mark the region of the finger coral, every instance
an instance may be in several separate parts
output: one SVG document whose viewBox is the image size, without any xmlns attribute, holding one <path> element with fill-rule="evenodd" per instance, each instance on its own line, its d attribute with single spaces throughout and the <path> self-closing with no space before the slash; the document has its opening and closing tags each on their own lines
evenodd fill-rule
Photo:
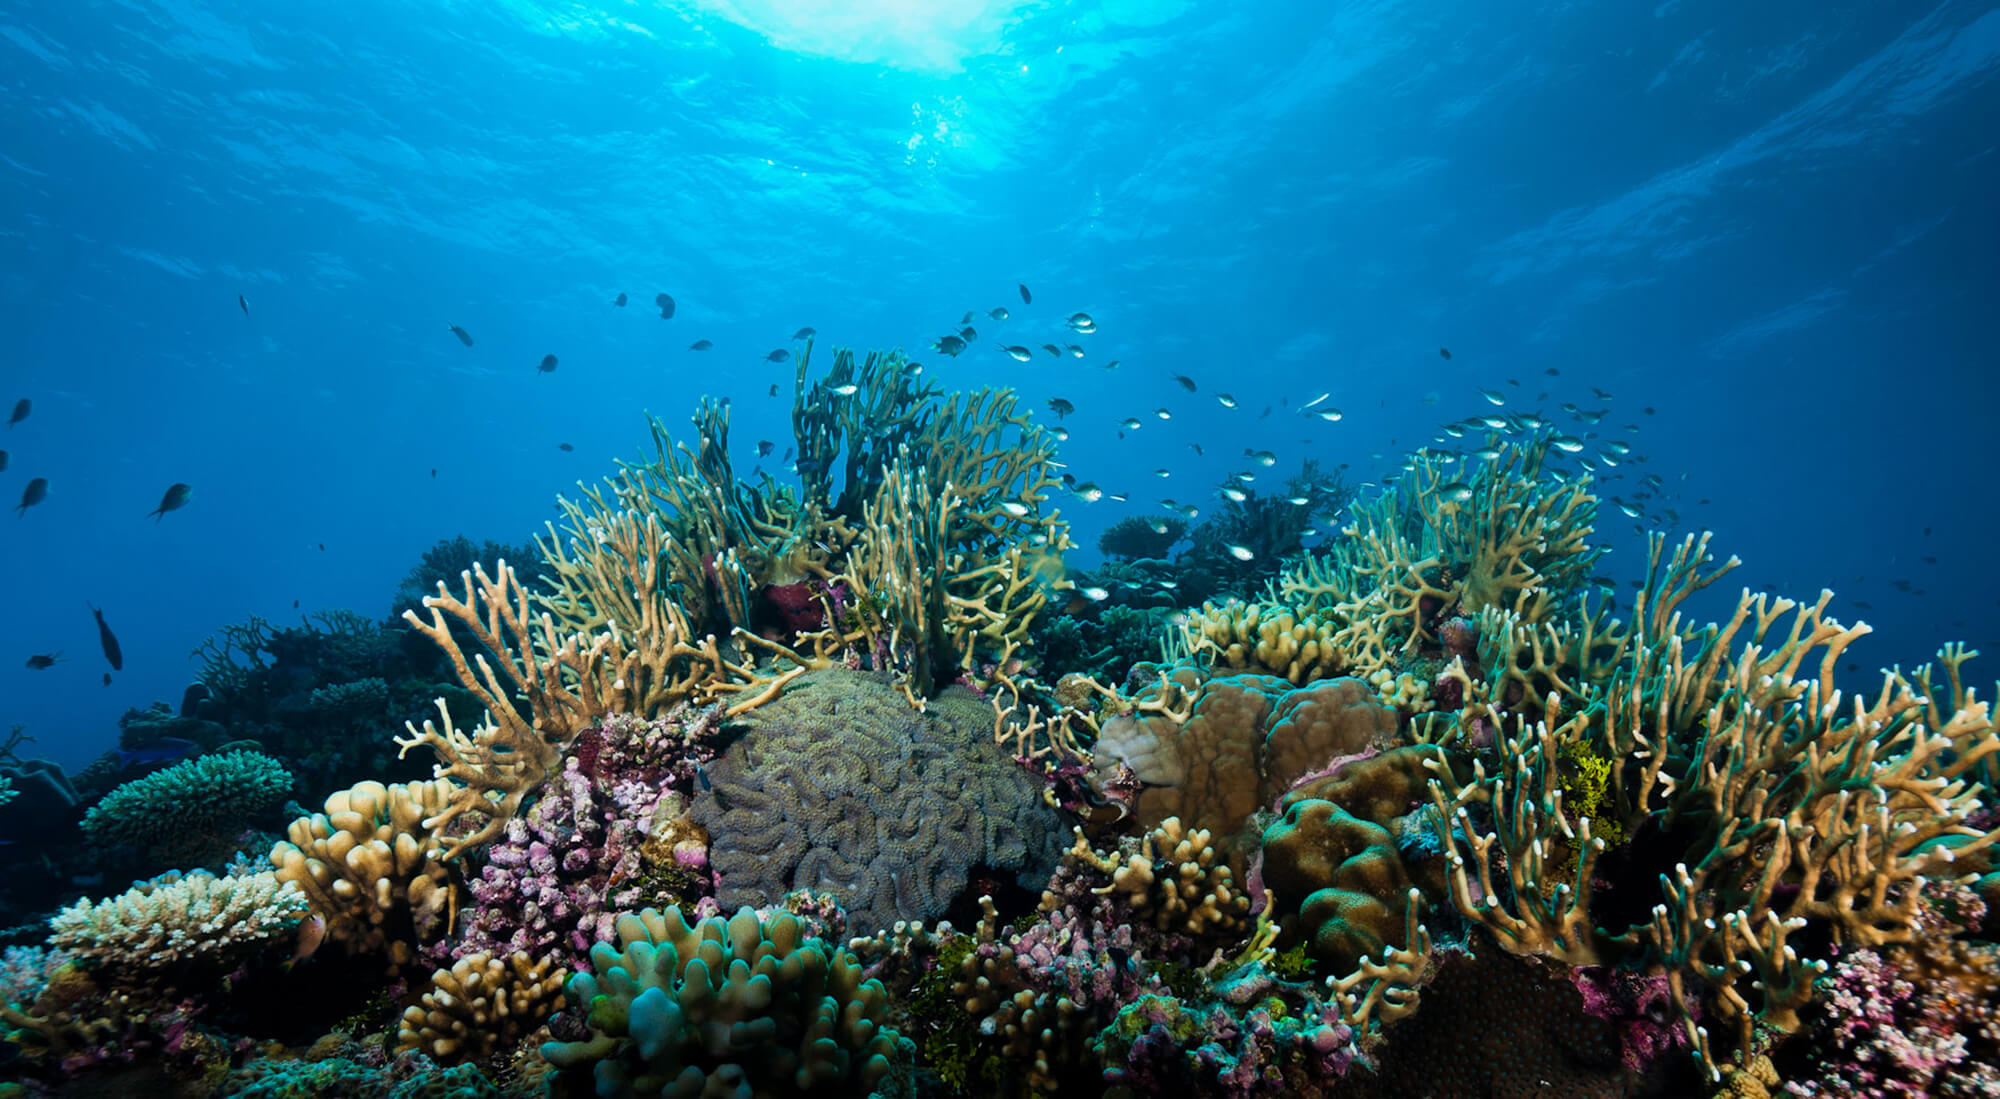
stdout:
<svg viewBox="0 0 2000 1099">
<path fill-rule="evenodd" d="M 887 1000 L 880 982 L 863 979 L 859 962 L 847 951 L 806 936 L 802 922 L 786 912 L 762 919 L 752 909 L 689 924 L 678 908 L 619 916 L 614 939 L 592 947 L 592 971 L 572 977 L 567 997 L 587 1011 L 588 1037 L 580 1041 L 546 1043 L 542 1055 L 560 1071 L 591 1073 L 600 1096 L 737 1095 L 866 1096 L 888 1075 L 900 1053 L 898 1033 L 882 1023 Z"/>
<path fill-rule="evenodd" d="M 562 989 L 566 973 L 562 967 L 518 953 L 501 958 L 476 952 L 456 960 L 450 968 L 437 970 L 418 1004 L 405 1009 L 397 1038 L 398 1048 L 419 1050 L 442 1063 L 487 1059 L 510 1050 L 519 1041 L 545 1024 L 548 1018 L 563 1006 Z"/>
<path fill-rule="evenodd" d="M 329 796 L 323 812 L 295 820 L 269 854 L 279 880 L 294 884 L 326 920 L 328 937 L 353 953 L 383 953 L 394 967 L 410 963 L 419 944 L 448 930 L 451 880 L 438 835 L 427 824 L 458 792 L 448 780 L 389 785 L 368 781 Z"/>
</svg>

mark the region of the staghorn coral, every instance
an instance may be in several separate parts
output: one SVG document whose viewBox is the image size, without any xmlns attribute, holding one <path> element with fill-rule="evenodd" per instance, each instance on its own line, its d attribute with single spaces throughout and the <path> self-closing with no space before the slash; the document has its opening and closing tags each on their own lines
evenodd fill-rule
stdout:
<svg viewBox="0 0 2000 1099">
<path fill-rule="evenodd" d="M 614 940 L 592 947 L 592 972 L 572 976 L 566 994 L 587 1009 L 588 1037 L 580 1041 L 545 1043 L 541 1053 L 559 1071 L 591 1070 L 599 1096 L 733 1095 L 866 1096 L 904 1054 L 897 1033 L 881 1024 L 886 1000 L 881 983 L 862 978 L 860 963 L 848 952 L 806 936 L 803 922 L 785 912 L 761 919 L 752 909 L 688 924 L 678 907 L 619 916 Z"/>
<path fill-rule="evenodd" d="M 768 904 L 792 889 L 820 889 L 841 898 L 857 931 L 864 934 L 902 920 L 940 917 L 977 865 L 1017 877 L 1026 888 L 1038 885 L 1057 859 L 1059 816 L 1043 802 L 1040 783 L 994 743 L 992 706 L 962 688 L 951 688 L 916 713 L 881 676 L 835 668 L 812 672 L 795 682 L 780 698 L 741 719 L 742 736 L 705 770 L 713 789 L 696 795 L 691 819 L 713 838 L 711 856 L 723 905 Z"/>
<path fill-rule="evenodd" d="M 351 953 L 385 954 L 392 968 L 410 963 L 419 944 L 449 930 L 452 880 L 444 860 L 441 837 L 428 824 L 459 792 L 447 779 L 388 786 L 368 781 L 329 796 L 322 812 L 292 821 L 285 840 L 274 845 L 269 858 L 280 880 L 294 884 L 327 921 L 327 936 Z"/>
<path fill-rule="evenodd" d="M 404 1010 L 397 1037 L 397 1048 L 420 1051 L 441 1062 L 482 1061 L 504 1054 L 564 1006 L 562 991 L 566 970 L 561 966 L 517 952 L 501 958 L 481 952 L 459 957 L 449 968 L 435 971 L 419 1003 Z"/>
<path fill-rule="evenodd" d="M 275 760 L 255 752 L 232 752 L 189 760 L 115 788 L 85 815 L 82 826 L 92 843 L 104 846 L 130 845 L 161 861 L 204 860 L 227 848 L 237 834 L 263 813 L 275 807 L 293 790 L 293 777 Z"/>
<path fill-rule="evenodd" d="M 1089 843 L 1080 827 L 1074 830 L 1075 842 L 1063 858 L 1064 867 L 1074 872 L 1086 866 L 1108 877 L 1106 883 L 1090 890 L 1095 895 L 1109 895 L 1130 912 L 1131 922 L 1149 922 L 1156 931 L 1182 933 L 1192 937 L 1233 936 L 1248 927 L 1249 897 L 1235 885 L 1229 866 L 1219 863 L 1207 829 L 1186 830 L 1177 818 L 1169 818 L 1151 831 L 1121 844 L 1115 852 L 1100 852 Z M 1045 889 L 1040 907 L 1044 912 L 1056 910 L 1062 903 L 1059 895 Z"/>
<path fill-rule="evenodd" d="M 81 900 L 50 918 L 51 946 L 99 968 L 113 982 L 144 982 L 158 971 L 202 969 L 220 973 L 290 937 L 311 906 L 298 887 L 270 872 L 219 877 L 200 871 L 186 875 L 173 871 L 101 901 Z"/>
</svg>

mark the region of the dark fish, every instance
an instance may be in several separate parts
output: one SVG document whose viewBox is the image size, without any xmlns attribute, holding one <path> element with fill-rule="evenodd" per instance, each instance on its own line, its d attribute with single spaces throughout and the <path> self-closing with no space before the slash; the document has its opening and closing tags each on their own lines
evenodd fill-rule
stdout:
<svg viewBox="0 0 2000 1099">
<path fill-rule="evenodd" d="M 792 338 L 794 340 L 801 340 L 813 338 L 816 334 L 816 329 L 809 327 L 803 327 L 796 332 Z"/>
<path fill-rule="evenodd" d="M 1002 321 L 1009 319 L 1010 315 L 1009 311 L 1003 307 L 991 310 L 988 314 L 989 318 Z"/>
<path fill-rule="evenodd" d="M 322 542 L 318 544 L 318 549 L 323 553 L 326 549 L 326 545 Z"/>
<path fill-rule="evenodd" d="M 1260 420 L 1266 418 L 1272 412 L 1272 407 L 1268 404 L 1259 415 L 1258 419 Z"/>
<path fill-rule="evenodd" d="M 24 489 L 21 502 L 17 508 L 17 517 L 24 516 L 27 509 L 43 501 L 47 497 L 48 483 L 46 478 L 35 478 L 28 483 Z"/>
<path fill-rule="evenodd" d="M 1645 415 L 1655 415 L 1655 409 L 1651 406 L 1647 406 L 1642 410 Z"/>
<path fill-rule="evenodd" d="M 768 396 L 774 398 L 778 396 L 778 383 L 772 383 L 769 388 Z"/>
<path fill-rule="evenodd" d="M 698 351 L 705 351 L 711 349 L 713 345 L 711 340 L 704 339 L 696 341 L 689 345 L 689 350 Z"/>
<path fill-rule="evenodd" d="M 628 302 L 628 297 L 626 293 L 621 292 L 616 295 L 616 297 L 612 303 L 616 307 L 625 307 Z"/>
<path fill-rule="evenodd" d="M 795 447 L 788 447 L 781 460 L 788 463 L 792 461 L 795 451 Z"/>
<path fill-rule="evenodd" d="M 1560 374 L 1558 369 L 1553 367 L 1545 369 L 1544 373 L 1548 376 L 1559 376 Z"/>
<path fill-rule="evenodd" d="M 8 465 L 9 457 L 6 451 L 0 449 L 0 472 L 4 472 Z"/>
<path fill-rule="evenodd" d="M 1934 565 L 1938 564 L 1938 559 L 1934 556 L 1929 556 L 1927 555 L 1920 558 L 1924 563 Z"/>
<path fill-rule="evenodd" d="M 137 766 L 154 766 L 173 763 L 200 752 L 200 747 L 196 742 L 174 737 L 162 737 L 149 745 L 135 749 L 119 748 L 110 753 L 114 758 L 119 771 Z"/>
<path fill-rule="evenodd" d="M 192 491 L 190 486 L 184 483 L 175 483 L 167 489 L 158 508 L 150 514 L 156 518 L 156 523 L 163 519 L 165 513 L 185 506 L 191 498 Z"/>
<path fill-rule="evenodd" d="M 112 685 L 113 680 L 110 672 L 103 673 L 103 685 L 108 687 Z"/>
<path fill-rule="evenodd" d="M 767 457 L 775 450 L 775 445 L 772 441 L 766 440 L 759 440 L 756 447 L 756 451 L 757 457 L 762 458 Z"/>
<path fill-rule="evenodd" d="M 455 325 L 451 325 L 448 330 L 456 336 L 461 343 L 465 346 L 470 347 L 474 345 L 474 339 L 466 330 L 459 326 Z"/>
<path fill-rule="evenodd" d="M 118 641 L 106 622 L 101 610 L 91 606 L 100 634 L 100 643 L 107 661 L 113 670 L 122 671 L 122 652 Z"/>
<path fill-rule="evenodd" d="M 246 317 L 249 313 L 246 298 L 239 294 L 238 298 L 239 306 Z"/>
<path fill-rule="evenodd" d="M 672 319 L 675 313 L 676 307 L 674 299 L 666 293 L 661 293 L 656 296 L 655 303 L 659 308 L 661 319 Z"/>
<path fill-rule="evenodd" d="M 948 335 L 939 338 L 932 343 L 933 349 L 948 356 L 957 357 L 965 348 L 965 342 L 962 338 L 952 335 Z"/>
<path fill-rule="evenodd" d="M 1193 392 L 1197 391 L 1197 386 L 1193 379 L 1187 376 L 1178 374 L 1172 376 L 1174 380 L 1183 386 L 1183 388 L 1189 392 Z"/>
<path fill-rule="evenodd" d="M 1050 344 L 1042 344 L 1041 348 L 1053 356 L 1060 358 L 1062 354 L 1062 349 L 1056 345 Z"/>
<path fill-rule="evenodd" d="M 15 405 L 11 416 L 8 422 L 10 428 L 14 425 L 25 420 L 30 414 L 32 405 L 29 398 L 21 398 Z"/>
<path fill-rule="evenodd" d="M 1197 456 L 1202 456 L 1203 452 L 1202 447 L 1197 443 L 1190 443 L 1189 445 Z"/>
<path fill-rule="evenodd" d="M 430 475 L 433 480 L 437 477 L 437 469 L 433 467 L 430 471 Z"/>
<path fill-rule="evenodd" d="M 49 654 L 40 654 L 32 655 L 26 662 L 26 668 L 37 670 L 45 670 L 61 660 L 60 652 Z"/>
<path fill-rule="evenodd" d="M 565 442 L 559 443 L 558 450 L 565 452 L 573 452 L 574 448 L 572 444 Z"/>
<path fill-rule="evenodd" d="M 1446 348 L 1440 347 L 1439 352 L 1443 359 L 1448 360 L 1452 359 L 1452 353 Z"/>
<path fill-rule="evenodd" d="M 765 357 L 765 361 L 775 363 L 781 363 L 786 361 L 791 357 L 789 351 L 782 349 L 777 349 L 772 351 Z"/>
<path fill-rule="evenodd" d="M 970 326 L 962 327 L 958 334 L 960 338 L 968 343 L 976 341 L 978 337 L 977 330 Z"/>
<path fill-rule="evenodd" d="M 552 373 L 557 369 L 558 363 L 557 357 L 553 354 L 548 354 L 543 357 L 538 367 L 538 373 L 544 374 Z"/>
<path fill-rule="evenodd" d="M 1024 304 L 1028 304 L 1032 302 L 1032 295 L 1029 289 L 1024 284 L 1020 284 L 1017 288 Z"/>
<path fill-rule="evenodd" d="M 1047 402 L 1048 407 L 1061 419 L 1074 411 L 1074 405 L 1068 400 L 1061 398 L 1053 398 Z"/>
</svg>

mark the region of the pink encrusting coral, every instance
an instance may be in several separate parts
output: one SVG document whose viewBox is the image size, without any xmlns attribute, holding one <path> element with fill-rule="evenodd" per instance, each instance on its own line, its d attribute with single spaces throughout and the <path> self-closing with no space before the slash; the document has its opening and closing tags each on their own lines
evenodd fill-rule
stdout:
<svg viewBox="0 0 2000 1099">
<path fill-rule="evenodd" d="M 559 956 L 580 971 L 592 944 L 610 936 L 616 915 L 666 898 L 655 895 L 670 884 L 689 888 L 693 895 L 674 898 L 694 903 L 703 891 L 707 853 L 697 834 L 678 818 L 702 761 L 713 757 L 718 715 L 684 707 L 654 722 L 616 716 L 579 735 L 570 752 L 528 812 L 508 822 L 504 838 L 489 849 L 486 867 L 468 886 L 473 902 L 458 938 L 447 949 L 452 960 L 483 952 L 501 955 L 523 952 L 535 957 Z"/>
</svg>

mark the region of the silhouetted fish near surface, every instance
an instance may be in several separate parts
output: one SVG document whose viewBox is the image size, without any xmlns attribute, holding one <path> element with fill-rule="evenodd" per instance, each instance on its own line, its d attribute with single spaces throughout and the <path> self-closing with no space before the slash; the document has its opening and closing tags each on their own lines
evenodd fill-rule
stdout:
<svg viewBox="0 0 2000 1099">
<path fill-rule="evenodd" d="M 672 319 L 675 313 L 676 307 L 674 300 L 671 296 L 665 293 L 661 293 L 656 296 L 655 303 L 659 308 L 661 319 Z"/>
<path fill-rule="evenodd" d="M 1019 294 L 1024 304 L 1028 304 L 1032 302 L 1032 295 L 1028 287 L 1020 283 L 1017 287 Z"/>
<path fill-rule="evenodd" d="M 112 685 L 113 680 L 111 672 L 105 672 L 102 679 L 103 685 L 107 687 Z"/>
<path fill-rule="evenodd" d="M 189 502 L 192 492 L 190 485 L 183 483 L 175 483 L 167 489 L 158 508 L 149 514 L 156 518 L 156 523 L 163 519 L 165 513 L 181 508 Z"/>
<path fill-rule="evenodd" d="M 238 294 L 238 300 L 239 306 L 244 315 L 249 315 L 249 311 L 246 299 L 244 295 Z"/>
<path fill-rule="evenodd" d="M 1057 415 L 1059 419 L 1065 417 L 1074 411 L 1074 405 L 1068 400 L 1061 398 L 1053 398 L 1046 403 L 1051 411 Z"/>
<path fill-rule="evenodd" d="M 98 627 L 102 649 L 107 661 L 113 670 L 122 671 L 122 651 L 118 641 L 106 622 L 103 613 L 96 607 L 90 606 Z"/>
<path fill-rule="evenodd" d="M 543 357 L 538 367 L 538 373 L 544 374 L 552 373 L 557 369 L 558 363 L 557 357 L 553 354 L 548 354 Z"/>
<path fill-rule="evenodd" d="M 778 396 L 778 390 L 779 388 L 777 383 L 772 383 L 769 388 L 768 396 L 774 398 Z"/>
<path fill-rule="evenodd" d="M 1189 392 L 1193 392 L 1197 391 L 1197 385 L 1192 378 L 1182 375 L 1172 375 L 1174 381 L 1180 384 L 1183 388 Z"/>
<path fill-rule="evenodd" d="M 8 423 L 10 428 L 29 417 L 32 407 L 31 399 L 21 398 L 15 405 Z"/>
<path fill-rule="evenodd" d="M 17 508 L 17 517 L 24 516 L 27 509 L 45 500 L 48 492 L 48 482 L 46 478 L 34 478 L 24 488 L 21 502 Z"/>
<path fill-rule="evenodd" d="M 796 332 L 792 338 L 794 340 L 810 339 L 816 335 L 816 330 L 811 327 L 802 327 Z"/>
<path fill-rule="evenodd" d="M 947 335 L 934 340 L 932 344 L 932 349 L 949 356 L 955 357 L 963 351 L 966 345 L 963 339 L 954 335 Z"/>
<path fill-rule="evenodd" d="M 1452 359 L 1452 353 L 1446 348 L 1440 347 L 1439 352 L 1441 357 L 1446 360 Z"/>
<path fill-rule="evenodd" d="M 46 670 L 61 661 L 61 653 L 60 651 L 50 654 L 39 654 L 33 655 L 26 661 L 25 666 L 30 669 L 39 670 Z"/>
<path fill-rule="evenodd" d="M 558 443 L 558 449 L 563 452 L 573 452 L 574 448 L 572 444 L 566 442 Z"/>
<path fill-rule="evenodd" d="M 470 347 L 474 345 L 474 340 L 470 333 L 462 327 L 455 325 L 450 325 L 448 330 L 465 346 Z"/>
<path fill-rule="evenodd" d="M 781 363 L 787 361 L 791 357 L 789 351 L 782 349 L 775 349 L 765 356 L 765 361 L 775 363 Z"/>
<path fill-rule="evenodd" d="M 766 440 L 759 440 L 756 445 L 756 453 L 759 458 L 767 457 L 774 451 L 775 445 L 773 442 Z"/>
<path fill-rule="evenodd" d="M 628 303 L 628 297 L 626 293 L 620 292 L 616 296 L 612 303 L 616 307 L 625 307 Z"/>
<path fill-rule="evenodd" d="M 698 351 L 705 351 L 711 349 L 713 345 L 712 341 L 705 339 L 701 339 L 696 341 L 689 345 L 689 350 Z"/>
</svg>

